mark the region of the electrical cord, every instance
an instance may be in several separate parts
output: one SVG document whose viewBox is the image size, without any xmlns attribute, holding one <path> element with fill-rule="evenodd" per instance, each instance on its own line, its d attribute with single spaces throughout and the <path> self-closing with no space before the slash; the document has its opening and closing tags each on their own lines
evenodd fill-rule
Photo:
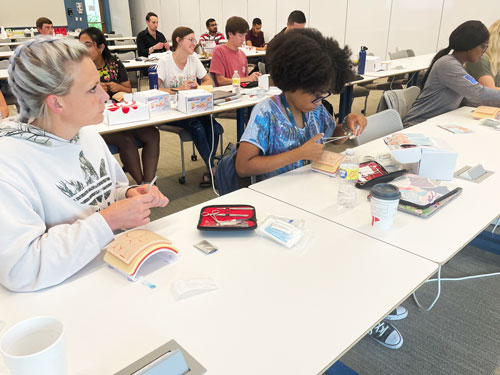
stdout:
<svg viewBox="0 0 500 375">
<path fill-rule="evenodd" d="M 214 192 L 217 196 L 220 196 L 218 192 L 216 191 L 215 186 L 215 181 L 213 171 L 213 169 L 211 165 L 211 161 L 212 155 L 214 152 L 214 138 L 215 134 L 213 120 L 213 114 L 210 114 L 211 126 L 212 138 L 211 151 L 209 157 L 209 163 L 210 169 L 209 167 L 211 178 L 212 188 Z"/>
<path fill-rule="evenodd" d="M 441 266 L 439 266 L 438 271 L 438 275 L 437 279 L 430 279 L 425 282 L 426 283 L 434 282 L 438 281 L 438 287 L 437 294 L 434 300 L 428 308 L 423 307 L 419 302 L 416 296 L 416 292 L 413 293 L 413 298 L 418 307 L 426 311 L 430 311 L 434 306 L 440 296 L 441 290 L 441 281 L 461 281 L 471 279 L 483 278 L 487 277 L 496 276 L 500 276 L 500 272 L 495 272 L 495 273 L 475 275 L 456 278 L 441 278 Z"/>
</svg>

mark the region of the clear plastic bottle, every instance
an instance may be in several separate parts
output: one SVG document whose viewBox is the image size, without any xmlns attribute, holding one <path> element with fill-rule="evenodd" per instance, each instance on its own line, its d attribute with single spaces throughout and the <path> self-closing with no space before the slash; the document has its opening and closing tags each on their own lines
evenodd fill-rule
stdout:
<svg viewBox="0 0 500 375">
<path fill-rule="evenodd" d="M 237 70 L 235 70 L 233 75 L 232 78 L 232 89 L 233 93 L 238 94 L 240 93 L 240 84 L 241 82 L 240 77 Z"/>
<path fill-rule="evenodd" d="M 358 179 L 359 167 L 359 162 L 355 155 L 354 150 L 350 149 L 346 149 L 344 157 L 340 165 L 336 176 L 339 178 L 339 187 L 337 201 L 338 205 L 345 208 L 351 208 L 355 206 L 357 193 L 355 185 Z"/>
</svg>

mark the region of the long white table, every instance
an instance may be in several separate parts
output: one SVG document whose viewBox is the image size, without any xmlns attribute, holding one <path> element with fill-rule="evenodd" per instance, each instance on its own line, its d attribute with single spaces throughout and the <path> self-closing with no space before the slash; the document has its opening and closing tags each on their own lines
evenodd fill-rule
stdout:
<svg viewBox="0 0 500 375">
<path fill-rule="evenodd" d="M 13 46 L 17 46 L 23 44 L 23 42 L 21 41 L 18 41 L 14 42 L 0 42 L 0 46 L 9 46 L 9 47 Z"/>
<path fill-rule="evenodd" d="M 116 37 L 106 36 L 106 40 L 109 41 L 126 40 L 134 40 L 137 38 L 132 36 L 124 37 Z"/>
<path fill-rule="evenodd" d="M 130 50 L 137 50 L 137 45 L 135 44 L 128 44 L 126 45 L 112 45 L 108 46 L 109 50 L 111 51 Z"/>
<path fill-rule="evenodd" d="M 393 60 L 389 60 L 392 64 L 391 69 L 374 72 L 364 72 L 362 80 L 354 81 L 345 87 L 344 91 L 341 93 L 339 111 L 339 120 L 342 121 L 351 112 L 351 108 L 353 97 L 353 85 L 369 82 L 379 78 L 389 77 L 402 74 L 411 73 L 416 73 L 411 75 L 407 85 L 408 86 L 416 85 L 418 78 L 418 72 L 427 69 L 429 66 L 434 54 L 423 55 Z M 398 66 L 402 68 L 394 69 Z"/>
<path fill-rule="evenodd" d="M 14 55 L 14 51 L 0 51 L 0 59 L 7 59 Z"/>
<path fill-rule="evenodd" d="M 113 270 L 96 262 L 59 286 L 36 293 L 21 294 L 11 293 L 0 287 L 0 318 L 10 326 L 23 319 L 38 315 L 51 315 L 64 323 L 69 375 L 112 374 L 173 338 L 208 369 L 208 374 L 227 375 L 285 374 L 289 375 L 320 374 L 353 345 L 372 327 L 437 270 L 437 264 L 248 189 L 241 190 L 174 214 L 149 224 L 147 228 L 169 238 L 180 251 L 180 260 L 147 276 L 147 280 L 156 285 L 156 289 L 150 289 L 140 282 L 132 283 Z M 311 244 L 303 250 L 287 249 L 268 239 L 259 236 L 254 232 L 203 232 L 195 229 L 202 205 L 232 203 L 254 205 L 259 223 L 270 214 L 303 220 L 312 232 Z M 198 277 L 212 278 L 219 286 L 219 290 L 181 301 L 175 301 L 169 288 L 174 281 Z M 194 248 L 192 244 L 206 239 L 219 247 L 217 252 L 207 256 Z M 382 264 L 391 272 L 380 272 L 378 264 Z"/>
<path fill-rule="evenodd" d="M 500 200 L 496 198 L 500 181 L 500 155 L 492 150 L 497 150 L 500 142 L 500 132 L 480 125 L 471 116 L 472 107 L 465 107 L 402 131 L 408 133 L 422 133 L 432 138 L 439 138 L 446 141 L 451 148 L 458 152 L 457 170 L 466 165 L 473 166 L 481 162 L 485 169 L 497 172 L 479 184 L 458 179 L 453 179 L 453 184 L 463 187 L 463 192 L 456 199 L 429 218 L 425 219 L 401 212 L 397 213 L 392 229 L 385 231 L 376 230 L 371 227 L 370 205 L 366 198 L 369 191 L 358 190 L 358 205 L 350 210 L 340 209 L 337 205 L 338 180 L 312 171 L 310 165 L 250 186 L 254 190 L 275 198 L 367 235 L 441 264 L 450 259 L 494 220 L 500 213 Z M 356 154 L 359 158 L 368 155 L 375 157 L 379 154 L 390 152 L 383 140 L 379 139 L 355 148 Z M 436 126 L 438 124 L 459 124 L 471 129 L 475 132 L 471 134 L 453 134 Z"/>
<path fill-rule="evenodd" d="M 221 105 L 215 105 L 213 110 L 201 113 L 189 114 L 185 114 L 175 109 L 171 109 L 164 112 L 164 113 L 153 116 L 150 119 L 141 121 L 115 125 L 108 125 L 104 123 L 93 125 L 102 134 L 115 132 L 148 126 L 157 125 L 205 115 L 220 113 L 235 110 L 237 111 L 236 128 L 237 126 L 237 140 L 239 140 L 243 134 L 245 125 L 244 114 L 243 112 L 245 108 L 254 106 L 265 98 L 257 98 L 256 96 L 248 97 L 247 95 L 243 95 L 239 100 L 232 101 Z M 213 88 L 216 91 L 231 91 L 232 87 L 230 85 Z"/>
<path fill-rule="evenodd" d="M 391 64 L 390 69 L 374 72 L 365 72 L 364 75 L 367 76 L 379 78 L 388 77 L 396 75 L 410 73 L 418 71 L 427 69 L 430 65 L 432 59 L 435 55 L 433 52 L 432 54 L 428 54 L 404 58 L 401 59 L 389 60 Z M 398 66 L 402 68 L 396 69 L 394 68 Z"/>
</svg>

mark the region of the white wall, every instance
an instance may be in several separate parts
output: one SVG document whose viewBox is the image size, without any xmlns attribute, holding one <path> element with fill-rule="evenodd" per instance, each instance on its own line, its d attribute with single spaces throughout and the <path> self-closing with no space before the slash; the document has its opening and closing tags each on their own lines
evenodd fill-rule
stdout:
<svg viewBox="0 0 500 375">
<path fill-rule="evenodd" d="M 131 36 L 132 34 L 131 20 L 129 8 L 128 4 L 128 0 L 109 0 L 110 15 L 112 27 L 112 30 L 125 36 Z"/>
<path fill-rule="evenodd" d="M 37 19 L 43 16 L 48 18 L 53 22 L 54 26 L 66 26 L 67 24 L 64 2 L 63 0 L 51 1 L 28 0 L 16 1 L 1 0 L 0 4 L 0 26 L 11 27 L 34 27 Z"/>
<path fill-rule="evenodd" d="M 480 20 L 489 28 L 491 24 L 500 18 L 500 1 L 496 0 L 474 0 L 472 5 L 470 0 L 444 0 L 444 4 L 441 27 L 439 38 L 438 49 L 444 48 L 448 46 L 448 40 L 451 33 L 456 27 L 465 21 L 470 20 Z"/>
<path fill-rule="evenodd" d="M 410 48 L 413 49 L 416 55 L 426 54 L 435 52 L 438 39 L 441 21 L 441 12 L 443 4 L 443 0 L 392 0 L 392 6 L 387 51 L 393 52 Z"/>
<path fill-rule="evenodd" d="M 345 42 L 352 50 L 353 54 L 357 54 L 362 46 L 368 46 L 368 53 L 373 53 L 378 56 L 385 56 L 387 48 L 387 42 L 391 10 L 391 0 L 383 0 L 363 1 L 349 0 L 348 3 Z"/>
<path fill-rule="evenodd" d="M 219 26 L 219 31 L 224 32 L 225 21 L 231 16 L 236 15 L 247 19 L 250 25 L 253 18 L 258 17 L 262 19 L 265 38 L 268 41 L 285 26 L 288 15 L 292 10 L 299 9 L 306 14 L 308 27 L 316 27 L 326 35 L 335 37 L 341 45 L 348 44 L 356 55 L 361 45 L 369 46 L 369 51 L 384 58 L 388 58 L 388 51 L 395 51 L 401 49 L 413 49 L 416 54 L 431 53 L 447 46 L 450 32 L 462 22 L 469 19 L 481 20 L 487 27 L 500 17 L 500 0 L 475 0 L 472 5 L 469 0 L 109 0 L 110 4 L 113 29 L 125 35 L 135 35 L 146 27 L 145 14 L 150 11 L 159 14 L 159 29 L 170 40 L 172 32 L 177 26 L 190 26 L 197 36 L 206 31 L 205 22 L 207 18 L 215 18 Z M 50 1 L 26 0 L 19 2 L 9 2 L 8 7 L 3 5 L 7 0 L 1 0 L 0 25 L 9 26 L 34 26 L 35 19 L 42 15 L 51 18 L 55 25 L 67 25 L 63 0 Z M 130 10 L 128 15 L 126 5 L 128 1 Z"/>
</svg>

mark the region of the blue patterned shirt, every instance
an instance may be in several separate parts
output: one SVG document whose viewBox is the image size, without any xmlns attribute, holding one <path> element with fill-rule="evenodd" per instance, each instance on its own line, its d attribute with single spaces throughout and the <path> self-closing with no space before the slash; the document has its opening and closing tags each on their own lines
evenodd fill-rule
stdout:
<svg viewBox="0 0 500 375">
<path fill-rule="evenodd" d="M 258 147 L 261 151 L 261 155 L 267 156 L 279 154 L 296 148 L 301 146 L 318 133 L 324 133 L 324 137 L 331 137 L 335 129 L 335 121 L 322 104 L 314 110 L 306 114 L 307 127 L 299 128 L 292 124 L 282 108 L 277 104 L 275 100 L 280 101 L 278 95 L 273 98 L 268 98 L 256 105 L 252 112 L 249 122 L 241 139 L 242 142 L 248 142 Z M 258 180 L 262 180 L 301 167 L 307 163 L 303 159 L 274 171 L 259 176 Z"/>
</svg>

